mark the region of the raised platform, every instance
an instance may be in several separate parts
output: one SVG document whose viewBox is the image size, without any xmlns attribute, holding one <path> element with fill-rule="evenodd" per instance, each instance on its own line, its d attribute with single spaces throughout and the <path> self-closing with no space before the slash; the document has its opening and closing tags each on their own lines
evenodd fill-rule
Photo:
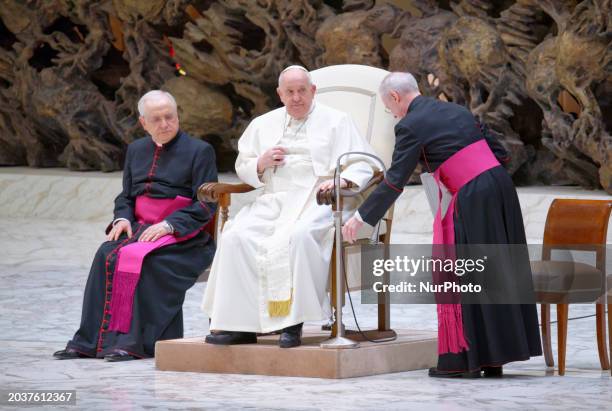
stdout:
<svg viewBox="0 0 612 411">
<path fill-rule="evenodd" d="M 289 349 L 282 349 L 277 346 L 278 335 L 259 337 L 257 344 L 226 346 L 206 344 L 203 337 L 161 341 L 156 344 L 156 368 L 163 371 L 268 375 L 273 376 L 309 377 L 334 379 L 357 377 L 423 369 L 435 366 L 437 359 L 437 341 L 435 333 L 430 331 L 417 331 L 397 330 L 397 339 L 391 342 L 377 343 L 361 341 L 358 349 L 324 349 L 319 347 L 319 343 L 330 337 L 328 332 L 322 332 L 319 327 L 305 326 L 302 346 Z"/>
</svg>

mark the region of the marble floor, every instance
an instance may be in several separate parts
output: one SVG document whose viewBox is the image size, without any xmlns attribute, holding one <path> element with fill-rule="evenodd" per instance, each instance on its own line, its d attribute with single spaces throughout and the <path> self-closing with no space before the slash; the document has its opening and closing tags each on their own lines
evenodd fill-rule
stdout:
<svg viewBox="0 0 612 411">
<path fill-rule="evenodd" d="M 78 325 L 83 290 L 90 261 L 102 237 L 105 222 L 1 218 L 0 303 L 0 389 L 48 389 L 77 391 L 77 408 L 91 410 L 182 409 L 269 409 L 273 410 L 358 409 L 362 410 L 395 409 L 457 410 L 462 409 L 610 409 L 612 402 L 612 377 L 599 369 L 592 317 L 571 321 L 569 327 L 567 373 L 563 378 L 546 368 L 542 357 L 505 367 L 506 376 L 500 380 L 440 380 L 428 378 L 425 370 L 343 380 L 331 380 L 253 376 L 163 372 L 155 370 L 153 359 L 114 364 L 92 359 L 57 361 L 51 357 L 52 352 L 63 347 Z M 394 327 L 435 330 L 434 306 L 404 306 L 393 306 L 392 320 Z M 199 283 L 188 292 L 184 309 L 186 336 L 204 336 L 207 332 L 207 322 L 198 308 L 205 284 Z M 354 293 L 357 315 L 362 326 L 373 326 L 376 320 L 375 306 L 359 305 L 359 293 Z M 593 314 L 593 306 L 575 305 L 570 308 L 570 317 Z M 353 324 L 350 313 L 345 310 L 348 327 Z"/>
</svg>

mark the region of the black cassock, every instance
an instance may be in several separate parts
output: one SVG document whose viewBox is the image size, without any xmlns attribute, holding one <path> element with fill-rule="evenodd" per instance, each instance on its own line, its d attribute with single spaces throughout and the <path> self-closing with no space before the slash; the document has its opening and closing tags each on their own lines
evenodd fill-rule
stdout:
<svg viewBox="0 0 612 411">
<path fill-rule="evenodd" d="M 502 145 L 481 126 L 467 109 L 461 106 L 418 95 L 411 103 L 408 113 L 395 127 L 396 141 L 391 165 L 385 178 L 359 209 L 359 213 L 364 221 L 372 225 L 376 224 L 401 193 L 419 161 L 432 172 L 456 152 L 484 137 L 495 156 L 502 164 L 510 159 Z M 536 307 L 535 304 L 510 305 L 494 304 L 488 305 L 462 304 L 462 311 L 464 334 L 469 344 L 469 350 L 458 354 L 440 354 L 437 368 L 442 371 L 473 371 L 485 366 L 496 366 L 542 354 Z M 459 190 L 454 221 L 456 244 L 527 244 L 519 200 L 510 176 L 501 165 L 482 173 Z M 530 274 L 508 267 L 500 276 L 524 275 Z M 523 267 L 530 265 L 526 253 Z"/>
<path fill-rule="evenodd" d="M 123 191 L 115 200 L 114 218 L 125 218 L 131 222 L 133 235 L 130 240 L 124 233 L 117 241 L 104 242 L 95 255 L 85 289 L 80 327 L 67 346 L 89 356 L 101 358 L 115 349 L 122 349 L 137 357 L 149 357 L 154 355 L 154 345 L 157 340 L 183 338 L 183 323 L 182 306 L 186 291 L 194 284 L 198 277 L 211 263 L 215 252 L 214 240 L 202 228 L 213 219 L 216 204 L 198 202 L 197 189 L 203 183 L 217 181 L 214 149 L 208 143 L 194 139 L 180 130 L 176 137 L 166 144 L 158 147 L 149 136 L 136 140 L 128 146 L 123 175 Z M 110 319 L 109 310 L 117 252 L 122 246 L 134 242 L 149 225 L 137 223 L 134 215 L 135 198 L 142 195 L 161 199 L 181 196 L 194 199 L 192 204 L 169 215 L 166 219 L 174 228 L 176 236 L 184 236 L 199 230 L 196 236 L 186 241 L 159 248 L 146 256 L 134 297 L 131 327 L 127 334 L 107 330 Z"/>
</svg>

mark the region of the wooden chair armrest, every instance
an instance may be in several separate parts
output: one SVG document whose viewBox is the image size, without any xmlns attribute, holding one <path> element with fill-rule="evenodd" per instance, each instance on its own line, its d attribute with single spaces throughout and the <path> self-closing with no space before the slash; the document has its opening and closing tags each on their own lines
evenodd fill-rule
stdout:
<svg viewBox="0 0 612 411">
<path fill-rule="evenodd" d="M 246 193 L 255 190 L 255 188 L 247 184 L 242 183 L 236 184 L 212 182 L 203 184 L 198 188 L 197 197 L 199 201 L 218 203 L 218 212 L 219 218 L 216 219 L 216 223 L 213 238 L 218 239 L 216 234 L 218 229 L 222 231 L 225 224 L 228 220 L 229 216 L 229 208 L 231 204 L 231 194 Z"/>
<path fill-rule="evenodd" d="M 214 183 L 203 183 L 198 189 L 197 196 L 198 200 L 208 202 L 218 202 L 221 195 L 225 194 L 246 193 L 255 190 L 255 188 L 247 184 L 243 183 L 234 184 L 213 182 Z"/>
<path fill-rule="evenodd" d="M 369 181 L 357 191 L 352 190 L 348 189 L 340 189 L 340 197 L 354 197 L 359 195 L 367 191 L 372 187 L 380 183 L 384 179 L 384 175 L 382 171 L 377 171 Z M 319 190 L 316 196 L 318 205 L 334 205 L 336 198 L 335 192 L 334 188 L 329 190 Z"/>
</svg>

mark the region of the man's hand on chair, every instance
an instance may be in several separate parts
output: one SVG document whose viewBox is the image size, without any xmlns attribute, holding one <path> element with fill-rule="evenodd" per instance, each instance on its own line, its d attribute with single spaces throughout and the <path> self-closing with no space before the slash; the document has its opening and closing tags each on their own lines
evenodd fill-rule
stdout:
<svg viewBox="0 0 612 411">
<path fill-rule="evenodd" d="M 128 239 L 132 237 L 131 223 L 125 219 L 121 219 L 115 223 L 110 231 L 107 236 L 107 241 L 116 241 L 120 237 L 123 232 L 127 232 Z"/>
<path fill-rule="evenodd" d="M 343 239 L 351 244 L 355 242 L 357 238 L 357 234 L 359 230 L 363 225 L 364 223 L 359 220 L 353 215 L 343 226 L 342 231 Z"/>
<path fill-rule="evenodd" d="M 323 181 L 319 187 L 319 191 L 324 191 L 331 190 L 334 186 L 334 179 Z M 348 187 L 349 185 L 346 179 L 341 178 L 340 181 L 340 188 L 343 189 Z"/>
</svg>

